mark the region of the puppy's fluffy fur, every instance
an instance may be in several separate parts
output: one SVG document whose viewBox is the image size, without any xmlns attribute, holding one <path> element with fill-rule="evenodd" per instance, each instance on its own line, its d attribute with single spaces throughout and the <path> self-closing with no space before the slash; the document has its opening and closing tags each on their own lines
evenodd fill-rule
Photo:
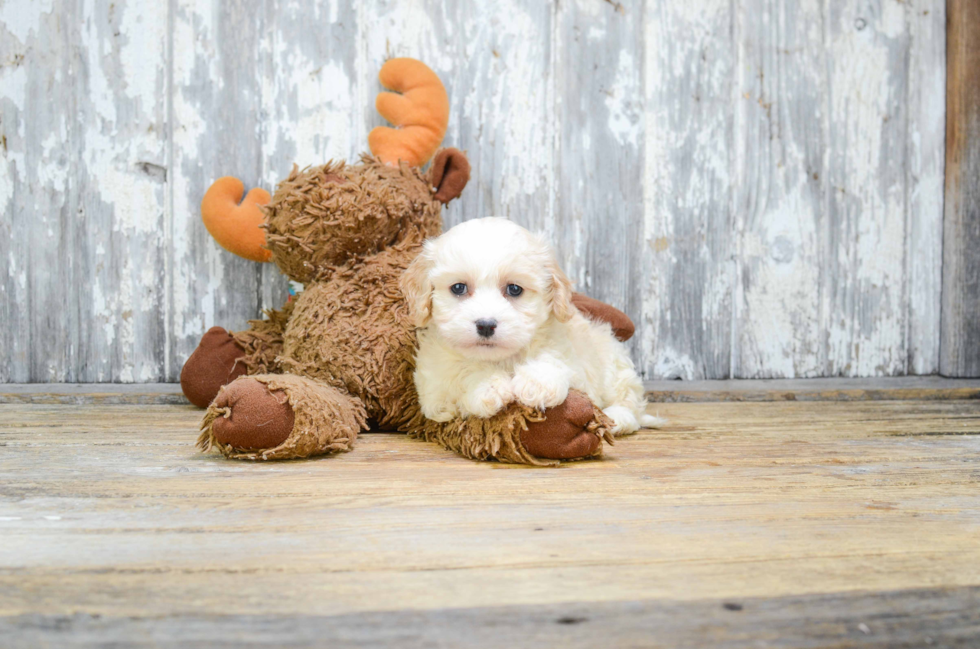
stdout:
<svg viewBox="0 0 980 649">
<path fill-rule="evenodd" d="M 616 340 L 609 325 L 585 319 L 571 303 L 571 284 L 559 267 L 551 248 L 542 238 L 505 219 L 493 217 L 468 221 L 429 241 L 402 278 L 402 286 L 417 326 L 419 347 L 414 378 L 423 414 L 434 421 L 447 421 L 459 416 L 489 417 L 514 400 L 541 409 L 563 404 L 570 388 L 581 390 L 614 421 L 614 435 L 634 433 L 640 426 L 655 426 L 660 420 L 644 415 L 645 401 L 642 385 L 624 346 Z"/>
</svg>

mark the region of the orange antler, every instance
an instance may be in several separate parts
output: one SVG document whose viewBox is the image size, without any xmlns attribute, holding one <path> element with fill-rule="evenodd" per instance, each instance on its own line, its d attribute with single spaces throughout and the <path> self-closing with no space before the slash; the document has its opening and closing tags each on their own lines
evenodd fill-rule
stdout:
<svg viewBox="0 0 980 649">
<path fill-rule="evenodd" d="M 421 166 L 429 160 L 441 143 L 448 125 L 449 103 L 445 88 L 435 73 L 420 61 L 408 58 L 389 59 L 382 67 L 378 75 L 382 85 L 401 94 L 382 92 L 377 96 L 376 105 L 377 111 L 397 128 L 375 127 L 368 136 L 370 150 L 385 163 L 395 165 L 401 160 L 413 166 Z"/>
<path fill-rule="evenodd" d="M 264 223 L 265 219 L 259 207 L 270 202 L 270 193 L 260 188 L 252 188 L 239 205 L 244 189 L 243 182 L 233 177 L 222 177 L 213 183 L 204 196 L 201 206 L 202 218 L 207 229 L 214 239 L 228 251 L 252 261 L 265 262 L 271 258 L 271 252 L 264 247 L 266 242 L 265 231 L 259 227 Z"/>
</svg>

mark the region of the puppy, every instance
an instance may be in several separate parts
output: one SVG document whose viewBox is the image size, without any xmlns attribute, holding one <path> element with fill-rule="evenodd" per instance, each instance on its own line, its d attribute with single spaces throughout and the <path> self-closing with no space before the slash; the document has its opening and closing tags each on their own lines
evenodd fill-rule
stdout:
<svg viewBox="0 0 980 649">
<path fill-rule="evenodd" d="M 588 320 L 571 304 L 571 284 L 559 267 L 550 246 L 540 237 L 505 219 L 492 217 L 468 221 L 425 243 L 424 249 L 403 275 L 401 286 L 418 329 L 418 353 L 414 379 L 423 413 L 427 418 L 442 422 L 461 416 L 490 417 L 514 400 L 541 410 L 564 403 L 570 388 L 581 390 L 614 421 L 613 435 L 634 433 L 641 426 L 656 426 L 661 420 L 644 415 L 645 403 L 643 387 L 624 346 L 616 340 L 609 325 Z"/>
</svg>

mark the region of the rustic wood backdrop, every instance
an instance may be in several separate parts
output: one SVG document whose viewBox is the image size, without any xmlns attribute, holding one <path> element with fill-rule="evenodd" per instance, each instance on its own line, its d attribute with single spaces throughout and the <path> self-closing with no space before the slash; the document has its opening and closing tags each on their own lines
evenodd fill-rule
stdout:
<svg viewBox="0 0 980 649">
<path fill-rule="evenodd" d="M 0 381 L 173 381 L 203 332 L 215 323 L 232 329 L 283 301 L 285 284 L 275 268 L 241 260 L 216 247 L 199 220 L 198 203 L 211 180 L 229 174 L 271 189 L 295 161 L 302 165 L 355 156 L 365 148 L 367 131 L 382 121 L 372 108 L 378 68 L 388 56 L 420 57 L 440 74 L 451 96 L 452 115 L 445 143 L 469 151 L 474 180 L 446 214 L 448 225 L 473 217 L 502 214 L 552 235 L 578 288 L 628 311 L 639 327 L 631 351 L 647 378 L 799 377 L 928 374 L 939 369 L 942 283 L 945 84 L 945 0 L 612 0 L 511 1 L 85 0 L 0 0 Z"/>
</svg>

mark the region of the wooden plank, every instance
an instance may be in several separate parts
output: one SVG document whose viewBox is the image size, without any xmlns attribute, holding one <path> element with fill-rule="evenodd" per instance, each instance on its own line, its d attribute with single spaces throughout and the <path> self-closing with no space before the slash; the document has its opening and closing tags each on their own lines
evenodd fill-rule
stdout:
<svg viewBox="0 0 980 649">
<path fill-rule="evenodd" d="M 826 67 L 833 61 L 824 47 L 824 4 L 819 2 L 793 2 L 758 0 L 747 3 L 737 19 L 738 83 L 735 96 L 739 143 L 735 148 L 734 173 L 738 280 L 734 283 L 735 303 L 732 378 L 806 377 L 823 375 L 820 288 L 828 260 L 821 258 L 821 224 L 826 218 L 827 149 L 830 144 L 826 130 L 828 83 Z M 872 65 L 873 74 L 882 72 Z"/>
<path fill-rule="evenodd" d="M 850 376 L 903 374 L 906 365 L 905 324 L 908 303 L 905 296 L 906 160 L 909 79 L 907 73 L 909 41 L 905 3 L 885 2 L 872 9 L 861 5 L 828 4 L 826 17 L 828 65 L 826 211 L 822 241 L 821 319 L 819 329 L 824 334 L 824 374 Z"/>
<path fill-rule="evenodd" d="M 77 340 L 77 322 L 73 287 L 72 256 L 77 244 L 75 227 L 78 205 L 71 165 L 80 136 L 75 119 L 72 49 L 80 17 L 73 3 L 49 3 L 43 9 L 30 1 L 4 3 L 0 43 L 0 119 L 3 171 L 0 175 L 0 207 L 4 215 L 0 223 L 0 269 L 5 271 L 0 277 L 5 288 L 2 297 L 3 330 L 0 334 L 0 381 L 59 381 L 75 379 L 72 342 Z"/>
<path fill-rule="evenodd" d="M 939 371 L 943 241 L 942 208 L 944 198 L 946 94 L 946 0 L 926 0 L 906 5 L 910 38 L 908 72 L 907 180 L 906 277 L 908 300 L 908 321 L 906 373 L 918 375 L 934 374 Z"/>
<path fill-rule="evenodd" d="M 219 176 L 231 175 L 240 178 L 247 187 L 263 186 L 262 141 L 265 124 L 262 115 L 263 72 L 267 61 L 262 48 L 266 36 L 261 1 L 207 0 L 203 1 L 176 0 L 172 4 L 171 46 L 172 66 L 170 185 L 171 205 L 167 231 L 170 254 L 167 356 L 164 379 L 177 380 L 184 361 L 195 348 L 205 330 L 217 324 L 231 330 L 243 328 L 247 320 L 257 317 L 265 272 L 261 265 L 237 257 L 219 247 L 208 234 L 200 218 L 200 202 L 207 187 Z"/>
<path fill-rule="evenodd" d="M 23 642 L 23 647 L 39 647 L 52 640 L 65 647 L 113 644 L 141 647 L 182 647 L 211 646 L 226 638 L 246 638 L 250 646 L 297 647 L 328 646 L 335 647 L 394 646 L 406 649 L 417 647 L 496 647 L 543 646 L 577 648 L 665 646 L 696 649 L 708 646 L 719 649 L 827 647 L 870 648 L 927 646 L 968 649 L 980 642 L 980 588 L 967 587 L 904 590 L 884 593 L 839 593 L 796 597 L 684 602 L 657 600 L 443 609 L 428 611 L 384 611 L 335 616 L 205 615 L 192 613 L 155 618 L 98 617 L 83 613 L 60 615 L 24 615 L 0 619 L 0 633 Z"/>
<path fill-rule="evenodd" d="M 28 177 L 39 162 L 38 142 L 27 139 L 27 114 L 36 107 L 49 111 L 51 106 L 38 106 L 37 97 L 40 87 L 56 73 L 53 69 L 44 72 L 46 51 L 32 46 L 49 37 L 47 22 L 32 25 L 28 20 L 0 20 L 0 141 L 0 221 L 0 320 L 6 324 L 0 330 L 0 382 L 31 380 L 30 364 L 30 312 L 31 304 L 28 277 L 30 268 L 29 241 L 33 209 L 29 202 L 31 181 Z M 42 123 L 47 112 L 39 112 L 31 123 L 31 135 L 53 127 Z M 55 183 L 51 182 L 43 191 L 51 191 Z M 29 156 L 32 167 L 26 167 Z"/>
<path fill-rule="evenodd" d="M 732 3 L 721 0 L 686 2 L 647 0 L 644 10 L 645 77 L 644 202 L 644 244 L 648 247 L 645 257 L 641 337 L 644 376 L 651 378 L 713 379 L 730 377 L 733 272 L 732 167 L 734 124 L 731 108 L 737 64 L 732 55 L 734 10 Z"/>
<path fill-rule="evenodd" d="M 948 3 L 947 66 L 946 170 L 942 298 L 942 318 L 940 372 L 948 376 L 980 376 L 980 254 L 980 170 L 980 6 L 967 0 L 952 0 Z"/>
<path fill-rule="evenodd" d="M 556 88 L 562 99 L 557 108 L 559 164 L 557 182 L 557 206 L 551 239 L 556 243 L 561 264 L 578 290 L 613 305 L 632 316 L 641 329 L 630 343 L 641 367 L 646 365 L 643 359 L 642 283 L 633 280 L 643 276 L 644 261 L 649 249 L 643 242 L 643 85 L 642 71 L 643 31 L 643 3 L 599 3 L 581 0 L 559 4 L 556 19 L 557 57 Z"/>
<path fill-rule="evenodd" d="M 111 381 L 140 382 L 159 380 L 165 375 L 167 257 L 166 226 L 168 155 L 168 3 L 151 3 L 102 0 L 80 8 L 77 41 L 73 42 L 72 59 L 75 102 L 72 116 L 77 133 L 72 150 L 73 195 L 78 204 L 65 231 L 73 233 L 72 248 L 67 258 L 72 265 L 72 284 L 64 287 L 70 315 L 61 310 L 54 320 L 68 316 L 63 332 L 71 337 L 73 371 L 61 380 L 89 382 Z"/>
<path fill-rule="evenodd" d="M 188 404 L 178 384 L 168 383 L 106 384 L 41 384 L 8 384 L 0 386 L 0 403 L 88 404 Z"/>
<path fill-rule="evenodd" d="M 553 235 L 557 226 L 556 181 L 559 165 L 556 144 L 560 126 L 557 105 L 559 99 L 555 69 L 557 53 L 553 4 L 547 3 L 488 2 L 469 5 L 451 1 L 446 4 L 452 23 L 456 46 L 448 58 L 444 49 L 432 50 L 428 58 L 436 61 L 451 80 L 451 124 L 447 144 L 465 149 L 473 166 L 471 180 L 460 200 L 443 212 L 447 227 L 476 216 L 505 216 L 533 230 Z"/>
</svg>

